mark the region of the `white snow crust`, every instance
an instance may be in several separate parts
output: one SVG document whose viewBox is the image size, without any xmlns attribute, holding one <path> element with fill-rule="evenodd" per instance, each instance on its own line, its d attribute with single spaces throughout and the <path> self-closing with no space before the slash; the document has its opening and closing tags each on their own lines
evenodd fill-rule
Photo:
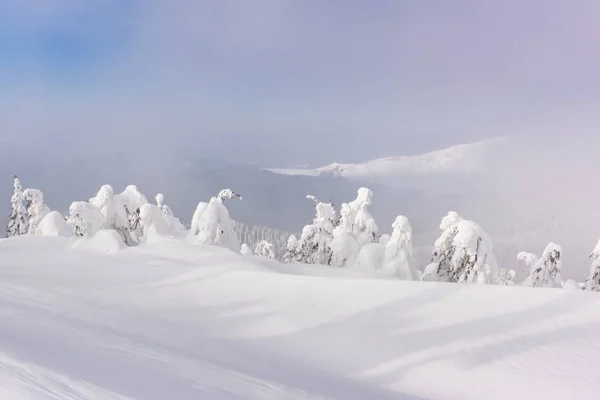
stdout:
<svg viewBox="0 0 600 400">
<path fill-rule="evenodd" d="M 600 326 L 600 295 L 589 291 L 486 285 L 468 285 L 397 280 L 350 269 L 300 264 L 282 264 L 259 257 L 246 257 L 222 247 L 195 244 L 161 236 L 135 247 L 123 247 L 109 255 L 98 252 L 103 240 L 121 239 L 115 231 L 101 230 L 76 251 L 69 249 L 73 239 L 25 235 L 0 241 L 0 399 L 217 399 L 361 399 L 579 399 L 597 399 L 600 376 L 600 347 L 597 339 Z"/>
</svg>

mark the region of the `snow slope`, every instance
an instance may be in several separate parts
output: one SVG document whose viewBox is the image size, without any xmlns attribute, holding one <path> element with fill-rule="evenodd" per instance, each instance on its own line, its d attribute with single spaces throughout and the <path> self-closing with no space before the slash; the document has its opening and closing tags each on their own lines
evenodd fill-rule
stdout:
<svg viewBox="0 0 600 400">
<path fill-rule="evenodd" d="M 600 294 L 562 290 L 405 282 L 317 266 L 305 269 L 238 255 L 221 248 L 196 246 L 165 239 L 115 253 L 68 250 L 68 238 L 20 237 L 0 242 L 0 398 L 5 399 L 367 399 L 501 399 L 514 398 L 557 399 L 595 399 L 600 378 Z"/>
<path fill-rule="evenodd" d="M 283 168 L 272 168 L 267 170 L 277 174 L 290 175 L 319 176 L 326 175 L 336 176 L 353 179 L 379 180 L 384 178 L 399 177 L 409 175 L 461 172 L 473 172 L 481 170 L 485 166 L 490 152 L 507 138 L 495 138 L 489 140 L 454 146 L 446 149 L 430 152 L 422 155 L 412 156 L 386 157 L 355 164 L 333 163 L 329 165 L 313 169 Z"/>
</svg>

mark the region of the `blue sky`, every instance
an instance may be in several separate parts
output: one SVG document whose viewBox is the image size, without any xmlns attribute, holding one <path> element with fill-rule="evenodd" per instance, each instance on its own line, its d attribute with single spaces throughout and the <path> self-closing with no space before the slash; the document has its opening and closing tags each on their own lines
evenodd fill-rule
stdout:
<svg viewBox="0 0 600 400">
<path fill-rule="evenodd" d="M 157 152 L 165 152 L 164 140 L 170 140 L 170 152 L 192 151 L 196 154 L 266 164 L 344 161 L 358 161 L 380 156 L 410 154 L 497 135 L 540 134 L 566 134 L 571 120 L 584 132 L 594 132 L 599 125 L 597 111 L 600 104 L 600 6 L 596 0 L 464 1 L 353 0 L 159 1 L 0 0 L 0 117 L 4 123 L 5 141 L 26 136 L 47 147 L 108 148 L 142 141 Z"/>
</svg>

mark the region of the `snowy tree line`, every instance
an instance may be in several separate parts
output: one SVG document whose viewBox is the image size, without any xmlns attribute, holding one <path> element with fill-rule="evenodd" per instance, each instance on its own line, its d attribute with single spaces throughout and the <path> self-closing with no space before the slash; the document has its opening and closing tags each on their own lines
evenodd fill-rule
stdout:
<svg viewBox="0 0 600 400">
<path fill-rule="evenodd" d="M 241 242 L 247 244 L 249 248 L 255 250 L 263 241 L 272 244 L 276 260 L 282 260 L 286 250 L 287 241 L 291 234 L 289 232 L 264 226 L 250 225 L 235 220 L 234 228 Z"/>
<path fill-rule="evenodd" d="M 371 270 L 408 280 L 509 285 L 519 284 L 530 287 L 558 287 L 596 291 L 600 291 L 600 240 L 592 252 L 589 277 L 583 282 L 561 279 L 562 247 L 550 242 L 540 256 L 525 252 L 517 253 L 517 259 L 524 262 L 530 272 L 524 281 L 517 283 L 515 270 L 499 269 L 493 253 L 492 240 L 476 222 L 462 218 L 457 212 L 449 212 L 440 223 L 440 236 L 436 240 L 429 265 L 417 266 L 413 253 L 412 227 L 405 216 L 399 215 L 391 225 L 392 234 L 382 234 L 369 211 L 374 192 L 367 188 L 359 188 L 356 200 L 341 204 L 338 209 L 331 201 L 323 202 L 314 196 L 307 196 L 314 204 L 315 213 L 312 222 L 303 228 L 299 238 L 284 232 L 264 227 L 252 227 L 232 220 L 225 204 L 231 200 L 241 200 L 242 196 L 229 189 L 223 190 L 207 202 L 200 202 L 192 217 L 189 229 L 175 216 L 159 192 L 153 204 L 133 185 L 127 186 L 123 192 L 117 194 L 110 185 L 103 185 L 96 195 L 88 200 L 72 202 L 65 217 L 56 211 L 51 211 L 44 203 L 43 193 L 36 189 L 23 189 L 19 178 L 15 176 L 10 216 L 6 229 L 6 237 L 23 235 L 66 236 L 82 239 L 95 236 L 100 232 L 107 233 L 127 246 L 134 246 L 164 236 L 183 238 L 191 243 L 222 246 L 244 255 L 254 255 L 271 259 L 279 259 L 285 263 L 321 264 L 329 266 Z"/>
</svg>

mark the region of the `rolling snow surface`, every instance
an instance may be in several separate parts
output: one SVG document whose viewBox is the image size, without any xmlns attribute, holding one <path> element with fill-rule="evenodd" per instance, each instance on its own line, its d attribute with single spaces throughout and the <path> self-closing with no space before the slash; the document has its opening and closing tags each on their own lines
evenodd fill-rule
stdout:
<svg viewBox="0 0 600 400">
<path fill-rule="evenodd" d="M 113 253 L 69 249 L 69 238 L 18 237 L 0 242 L 0 399 L 339 399 L 597 399 L 600 376 L 600 294 L 567 290 L 409 282 L 389 279 L 355 271 L 314 266 L 286 265 L 253 257 L 243 257 L 221 248 L 194 246 L 166 238 Z"/>
</svg>

